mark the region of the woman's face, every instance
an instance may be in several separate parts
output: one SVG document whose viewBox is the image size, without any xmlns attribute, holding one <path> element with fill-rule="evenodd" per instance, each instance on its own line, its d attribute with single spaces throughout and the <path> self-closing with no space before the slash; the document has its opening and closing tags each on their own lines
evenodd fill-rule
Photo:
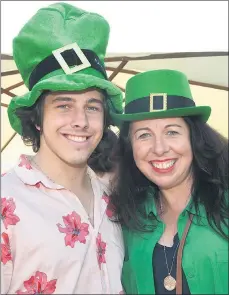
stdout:
<svg viewBox="0 0 229 295">
<path fill-rule="evenodd" d="M 133 152 L 133 156 L 136 164 L 139 169 L 148 179 L 154 183 L 161 189 L 169 189 L 177 186 L 183 183 L 190 175 L 190 169 L 193 157 L 190 140 L 190 134 L 188 126 L 183 118 L 165 118 L 161 119 L 152 119 L 133 122 L 130 127 L 130 135 Z"/>
</svg>

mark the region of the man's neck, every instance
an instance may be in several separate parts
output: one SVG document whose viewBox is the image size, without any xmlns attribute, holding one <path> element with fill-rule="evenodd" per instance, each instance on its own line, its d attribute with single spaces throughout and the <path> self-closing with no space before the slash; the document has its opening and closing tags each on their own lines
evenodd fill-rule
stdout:
<svg viewBox="0 0 229 295">
<path fill-rule="evenodd" d="M 54 182 L 75 193 L 78 191 L 79 192 L 82 190 L 87 190 L 88 186 L 87 164 L 83 165 L 76 166 L 72 166 L 66 163 L 54 154 L 48 151 L 40 149 L 39 151 L 33 159 L 33 161 L 37 167 L 45 176 Z"/>
</svg>

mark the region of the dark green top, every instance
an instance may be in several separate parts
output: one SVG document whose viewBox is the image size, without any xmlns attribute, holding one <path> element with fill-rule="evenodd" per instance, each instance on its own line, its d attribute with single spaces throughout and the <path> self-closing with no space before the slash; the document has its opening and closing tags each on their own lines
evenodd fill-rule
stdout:
<svg viewBox="0 0 229 295">
<path fill-rule="evenodd" d="M 156 243 L 154 250 L 152 259 L 153 267 L 154 278 L 155 292 L 156 294 L 169 295 L 175 295 L 176 293 L 176 288 L 173 290 L 167 290 L 164 286 L 164 280 L 168 275 L 168 268 L 170 272 L 171 270 L 171 275 L 175 280 L 176 278 L 177 255 L 177 250 L 179 246 L 179 238 L 177 233 L 174 237 L 173 241 L 173 245 L 170 247 L 165 247 L 158 243 Z M 186 295 L 190 294 L 190 291 L 188 285 L 187 280 L 183 271 L 182 269 L 182 294 L 186 294 Z M 168 266 L 167 268 L 165 257 L 165 253 L 166 254 L 167 262 Z"/>
<path fill-rule="evenodd" d="M 187 237 L 183 252 L 182 267 L 186 277 L 191 294 L 228 294 L 228 242 L 215 232 L 208 224 L 204 207 L 200 205 L 199 211 L 199 216 L 192 206 L 190 202 L 178 218 L 178 234 L 180 241 L 190 212 L 194 214 L 194 218 Z M 123 229 L 125 248 L 125 257 L 122 275 L 122 281 L 124 289 L 127 294 L 155 294 L 155 290 L 152 263 L 152 254 L 156 244 L 160 238 L 163 232 L 163 224 L 158 216 L 158 222 L 155 230 L 149 233 L 141 232 L 135 232 Z M 152 212 L 157 215 L 154 199 L 153 191 L 149 190 L 148 198 L 145 204 L 145 208 L 147 216 Z M 145 224 L 150 224 L 149 219 L 145 219 Z M 228 228 L 224 229 L 228 232 Z"/>
</svg>

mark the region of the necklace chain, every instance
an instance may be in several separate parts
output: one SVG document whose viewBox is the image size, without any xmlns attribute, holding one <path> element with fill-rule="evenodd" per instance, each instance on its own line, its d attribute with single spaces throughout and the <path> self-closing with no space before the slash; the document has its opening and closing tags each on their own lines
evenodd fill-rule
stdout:
<svg viewBox="0 0 229 295">
<path fill-rule="evenodd" d="M 168 275 L 170 275 L 173 267 L 175 256 L 180 243 L 180 241 L 177 245 L 176 250 L 175 248 L 174 255 L 173 256 L 170 271 L 169 268 L 167 258 L 165 246 L 163 246 L 164 250 L 165 259 L 168 273 Z"/>
<path fill-rule="evenodd" d="M 170 269 L 169 269 L 167 257 L 166 252 L 166 248 L 164 244 L 163 247 L 165 259 L 166 265 L 167 267 L 168 275 L 170 275 L 173 267 L 175 256 L 179 246 L 180 242 L 179 241 L 174 252 Z M 160 197 L 160 214 L 162 214 L 163 210 L 161 199 Z M 165 227 L 163 222 L 163 232 L 164 234 Z"/>
<path fill-rule="evenodd" d="M 94 212 L 93 207 L 94 207 L 92 203 L 92 198 L 90 198 L 89 207 L 89 212 L 87 212 L 88 218 L 93 225 L 94 216 L 93 218 L 94 215 L 93 210 Z M 53 183 L 57 185 L 59 185 L 45 173 L 44 172 L 34 159 L 35 158 L 31 158 L 30 160 L 31 164 L 33 163 L 36 167 L 39 170 Z M 87 174 L 91 182 L 91 179 L 88 173 Z M 68 190 L 75 195 L 70 189 Z"/>
<path fill-rule="evenodd" d="M 175 256 L 179 246 L 180 242 L 179 240 L 179 243 L 178 243 L 173 256 L 170 271 L 169 268 L 167 258 L 165 245 L 163 245 L 165 259 L 168 272 L 169 276 L 170 275 L 173 267 Z M 163 208 L 162 204 L 161 197 L 159 198 L 160 208 L 160 214 L 164 213 L 163 212 Z M 188 198 L 185 205 L 186 206 L 190 199 L 191 198 Z M 164 223 L 163 224 L 163 233 L 165 229 Z"/>
<path fill-rule="evenodd" d="M 36 169 L 37 167 L 39 171 L 40 170 L 52 183 L 59 185 L 45 173 L 44 172 L 41 168 L 33 158 L 31 158 L 30 163 L 31 161 L 34 165 L 35 163 Z"/>
<path fill-rule="evenodd" d="M 176 254 L 179 246 L 180 245 L 180 241 L 179 241 L 174 252 L 170 269 L 169 268 L 167 259 L 165 243 L 163 242 L 164 245 L 163 245 L 165 260 L 168 273 L 168 277 L 167 275 L 164 279 L 164 286 L 166 290 L 171 291 L 175 289 L 176 287 L 176 279 L 171 276 L 171 272 L 173 268 L 174 263 Z M 162 216 L 163 210 L 162 205 L 162 201 L 160 196 L 159 198 L 160 212 L 160 216 Z M 165 230 L 165 225 L 163 222 L 163 234 Z M 186 202 L 185 207 L 190 199 L 189 197 Z"/>
</svg>

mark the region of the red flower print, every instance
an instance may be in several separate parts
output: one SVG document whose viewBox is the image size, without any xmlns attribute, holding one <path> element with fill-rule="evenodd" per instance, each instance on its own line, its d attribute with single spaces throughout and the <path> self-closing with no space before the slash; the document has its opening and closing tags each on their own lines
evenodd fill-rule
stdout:
<svg viewBox="0 0 229 295">
<path fill-rule="evenodd" d="M 47 276 L 45 273 L 37 271 L 35 274 L 35 276 L 31 276 L 30 280 L 24 281 L 24 289 L 25 287 L 26 291 L 17 290 L 16 294 L 52 294 L 54 293 L 56 288 L 56 284 L 57 280 L 52 280 L 48 282 L 47 281 Z"/>
<path fill-rule="evenodd" d="M 41 182 L 37 182 L 35 185 L 35 187 L 40 188 L 41 186 Z"/>
<path fill-rule="evenodd" d="M 24 167 L 29 170 L 33 169 L 32 168 L 32 167 L 27 159 L 25 155 L 21 155 L 20 158 L 20 162 L 18 166 L 20 167 Z"/>
<path fill-rule="evenodd" d="M 123 290 L 118 293 L 120 294 L 125 294 L 125 292 Z"/>
<path fill-rule="evenodd" d="M 4 231 L 2 234 L 2 238 L 4 243 L 1 243 L 1 261 L 4 265 L 5 264 L 9 261 L 12 260 L 10 246 L 9 242 L 9 238 L 7 234 Z"/>
<path fill-rule="evenodd" d="M 114 217 L 115 211 L 115 207 L 110 201 L 110 200 L 109 196 L 104 193 L 103 197 L 101 198 L 107 203 L 106 214 L 109 218 L 110 218 Z"/>
<path fill-rule="evenodd" d="M 2 198 L 1 201 L 1 218 L 3 221 L 4 225 L 7 230 L 9 224 L 10 225 L 16 225 L 16 223 L 20 221 L 20 219 L 16 214 L 15 216 L 14 212 L 16 208 L 14 201 L 12 198 L 10 198 L 7 200 L 6 198 Z"/>
<path fill-rule="evenodd" d="M 97 253 L 97 257 L 99 265 L 100 270 L 101 269 L 101 265 L 102 263 L 106 263 L 105 255 L 106 249 L 106 243 L 102 241 L 101 237 L 101 233 L 99 233 L 96 239 Z"/>
<path fill-rule="evenodd" d="M 5 174 L 6 176 L 6 173 L 2 173 L 1 176 L 2 178 Z"/>
<path fill-rule="evenodd" d="M 103 194 L 102 198 L 108 205 L 109 201 L 109 197 L 105 192 L 104 195 Z"/>
<path fill-rule="evenodd" d="M 86 238 L 85 238 L 89 233 L 88 229 L 89 225 L 90 224 L 85 223 L 81 223 L 81 218 L 74 210 L 72 213 L 62 217 L 64 223 L 66 227 L 64 229 L 61 224 L 57 224 L 58 228 L 61 233 L 66 233 L 65 240 L 65 245 L 74 248 L 75 244 L 75 242 L 86 243 Z"/>
</svg>

